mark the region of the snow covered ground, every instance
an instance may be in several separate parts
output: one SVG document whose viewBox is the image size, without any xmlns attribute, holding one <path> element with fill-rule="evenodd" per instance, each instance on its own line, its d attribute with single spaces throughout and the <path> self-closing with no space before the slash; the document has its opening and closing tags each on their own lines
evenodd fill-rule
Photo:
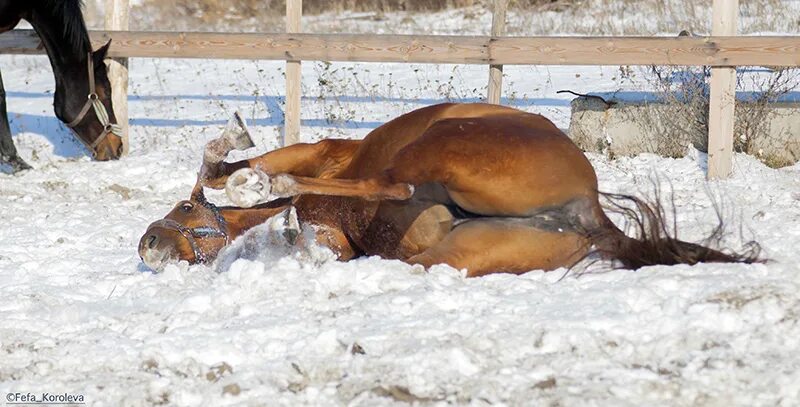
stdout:
<svg viewBox="0 0 800 407">
<path fill-rule="evenodd" d="M 490 405 L 785 405 L 800 405 L 800 165 L 776 170 L 738 154 L 731 179 L 707 183 L 704 178 L 704 155 L 694 152 L 679 160 L 646 155 L 612 161 L 590 154 L 604 191 L 649 194 L 656 175 L 664 190 L 673 190 L 681 238 L 700 241 L 716 224 L 712 196 L 720 202 L 732 228 L 724 243 L 736 249 L 751 238 L 760 242 L 771 262 L 761 265 L 698 265 L 607 271 L 594 267 L 580 277 L 565 270 L 467 279 L 457 270 L 441 265 L 426 271 L 395 261 L 367 258 L 344 263 L 333 261 L 322 248 L 294 252 L 273 244 L 256 253 L 231 250 L 219 264 L 208 267 L 177 264 L 156 275 L 141 264 L 135 247 L 146 226 L 189 195 L 205 142 L 217 136 L 231 113 L 239 108 L 249 120 L 258 145 L 248 156 L 278 147 L 282 114 L 283 64 L 269 62 L 132 59 L 131 64 L 131 155 L 117 162 L 93 163 L 52 114 L 52 77 L 45 57 L 0 56 L 15 141 L 24 158 L 37 169 L 17 175 L 0 175 L 0 393 L 80 393 L 90 405 L 391 405 L 405 403 Z M 488 73 L 481 66 L 303 63 L 303 139 L 309 142 L 325 137 L 361 137 L 381 123 L 411 109 L 446 100 L 477 100 L 483 93 Z M 554 91 L 601 92 L 641 90 L 641 80 L 611 67 L 506 67 L 505 103 L 545 114 L 566 129 L 569 118 L 569 96 Z M 223 194 L 210 194 L 217 203 L 225 203 Z"/>
</svg>

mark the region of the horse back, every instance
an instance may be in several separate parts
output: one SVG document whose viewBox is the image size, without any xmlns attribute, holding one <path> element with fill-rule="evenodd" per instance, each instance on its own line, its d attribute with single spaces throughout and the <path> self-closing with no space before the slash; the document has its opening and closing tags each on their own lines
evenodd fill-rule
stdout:
<svg viewBox="0 0 800 407">
<path fill-rule="evenodd" d="M 417 186 L 429 183 L 437 183 L 445 187 L 450 197 L 461 207 L 471 212 L 488 216 L 528 216 L 544 207 L 561 205 L 580 197 L 597 200 L 597 180 L 593 168 L 581 150 L 560 130 L 551 122 L 542 116 L 500 106 L 483 104 L 433 106 L 401 117 L 376 130 L 367 137 L 351 163 L 349 177 L 386 177 L 390 183 L 406 183 Z"/>
<path fill-rule="evenodd" d="M 394 158 L 401 150 L 421 137 L 438 122 L 449 119 L 459 119 L 501 117 L 509 117 L 534 129 L 546 129 L 550 131 L 559 131 L 554 124 L 542 116 L 528 113 L 504 106 L 480 103 L 465 104 L 445 103 L 418 109 L 400 116 L 376 128 L 366 136 L 353 156 L 349 166 L 337 176 L 341 178 L 365 178 L 377 176 L 392 165 Z"/>
</svg>

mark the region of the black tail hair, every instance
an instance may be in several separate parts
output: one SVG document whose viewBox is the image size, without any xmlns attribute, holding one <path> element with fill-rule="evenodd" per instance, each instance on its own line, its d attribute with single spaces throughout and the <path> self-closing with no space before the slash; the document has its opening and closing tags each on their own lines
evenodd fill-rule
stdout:
<svg viewBox="0 0 800 407">
<path fill-rule="evenodd" d="M 629 237 L 609 220 L 600 223 L 603 225 L 588 232 L 588 236 L 596 248 L 594 252 L 605 258 L 617 260 L 626 268 L 635 269 L 650 265 L 694 264 L 704 262 L 754 263 L 766 261 L 760 257 L 761 251 L 760 245 L 753 241 L 747 243 L 741 253 L 726 249 L 717 249 L 724 235 L 725 225 L 719 207 L 715 205 L 719 222 L 710 235 L 700 244 L 683 241 L 677 238 L 677 227 L 675 223 L 675 207 L 673 202 L 672 209 L 673 224 L 670 232 L 668 225 L 667 218 L 662 200 L 658 193 L 653 201 L 649 202 L 631 195 L 600 193 L 608 202 L 607 207 L 609 211 L 621 214 L 635 228 L 635 237 Z"/>
</svg>

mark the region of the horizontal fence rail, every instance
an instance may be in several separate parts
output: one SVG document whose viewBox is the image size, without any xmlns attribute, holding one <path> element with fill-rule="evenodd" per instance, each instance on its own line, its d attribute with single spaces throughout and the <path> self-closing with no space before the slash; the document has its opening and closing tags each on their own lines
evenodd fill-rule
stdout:
<svg viewBox="0 0 800 407">
<path fill-rule="evenodd" d="M 109 55 L 113 57 L 136 57 L 286 60 L 290 61 L 313 60 L 363 62 L 448 63 L 456 64 L 535 65 L 702 65 L 715 67 L 752 65 L 782 67 L 800 66 L 800 37 L 782 36 L 656 37 L 509 37 L 418 35 L 327 34 L 243 33 L 92 31 L 91 36 L 94 48 L 112 39 Z M 13 30 L 0 36 L 0 53 L 27 54 L 44 54 L 43 46 L 33 30 Z"/>
</svg>

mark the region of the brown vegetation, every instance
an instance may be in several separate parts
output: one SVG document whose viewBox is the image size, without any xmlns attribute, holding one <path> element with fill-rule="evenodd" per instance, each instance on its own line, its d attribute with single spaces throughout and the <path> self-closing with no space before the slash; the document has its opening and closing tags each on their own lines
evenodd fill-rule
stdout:
<svg viewBox="0 0 800 407">
<path fill-rule="evenodd" d="M 709 92 L 707 80 L 710 74 L 710 68 L 684 67 L 651 67 L 652 83 L 662 103 L 670 107 L 666 109 L 646 109 L 642 119 L 654 127 L 661 127 L 661 131 L 656 133 L 655 139 L 659 147 L 655 152 L 663 155 L 677 157 L 682 156 L 687 145 L 692 144 L 702 151 L 707 151 Z M 792 162 L 763 153 L 762 149 L 767 142 L 770 116 L 769 106 L 800 85 L 800 69 L 779 69 L 750 78 L 754 81 L 749 88 L 761 90 L 737 99 L 735 109 L 734 150 L 756 156 L 771 167 L 779 167 L 792 164 Z M 740 73 L 737 82 L 741 87 L 744 77 Z"/>
<path fill-rule="evenodd" d="M 684 29 L 701 34 L 710 32 L 710 4 L 691 0 L 508 0 L 509 8 L 506 30 L 510 35 L 555 35 L 572 34 L 595 35 L 649 35 L 678 32 Z M 490 14 L 494 0 L 303 0 L 304 31 L 324 33 L 349 32 L 364 32 L 364 20 L 370 20 L 369 29 L 387 33 L 424 34 L 488 34 L 489 25 L 484 23 L 476 25 L 476 21 Z M 131 29 L 136 30 L 262 32 L 284 31 L 285 0 L 143 0 L 131 8 Z M 771 16 L 788 16 L 796 14 L 796 7 L 786 0 L 741 0 L 741 33 L 766 32 L 800 33 L 800 18 L 771 18 Z M 450 20 L 462 22 L 444 27 L 432 27 L 415 23 L 415 13 L 448 12 L 454 10 Z M 86 0 L 87 18 L 91 28 L 100 28 L 103 24 L 103 0 Z"/>
<path fill-rule="evenodd" d="M 490 7 L 493 0 L 303 0 L 303 12 L 309 14 L 315 14 L 347 10 L 352 11 L 382 12 L 403 11 L 438 11 L 447 9 L 480 6 Z M 205 0 L 201 1 L 183 0 L 162 0 L 158 2 L 165 6 L 184 10 L 189 14 L 200 12 L 210 16 L 224 16 L 234 13 L 246 17 L 268 14 L 282 14 L 285 9 L 285 0 L 241 0 L 234 2 L 222 0 Z M 509 6 L 513 8 L 526 8 L 556 5 L 576 4 L 579 0 L 509 0 Z"/>
</svg>

